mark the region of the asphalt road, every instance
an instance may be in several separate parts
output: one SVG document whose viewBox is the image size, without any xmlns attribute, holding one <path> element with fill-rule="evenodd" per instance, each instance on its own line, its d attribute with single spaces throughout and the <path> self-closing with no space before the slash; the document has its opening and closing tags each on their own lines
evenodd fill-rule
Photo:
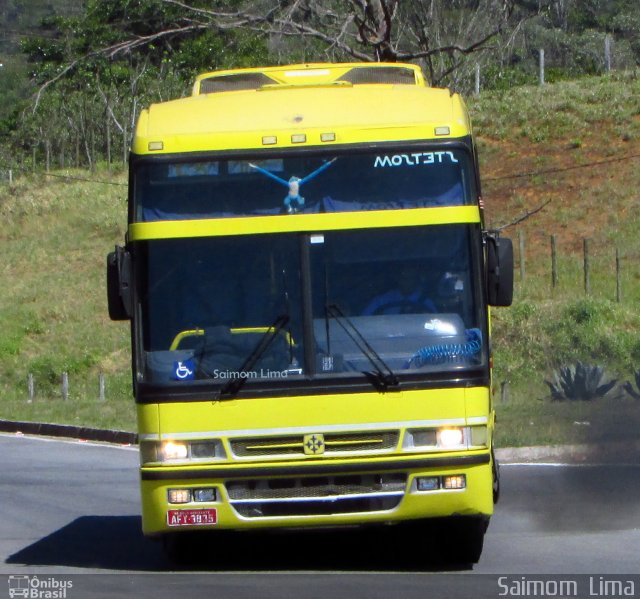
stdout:
<svg viewBox="0 0 640 599">
<path fill-rule="evenodd" d="M 485 597 L 512 596 L 525 589 L 519 584 L 545 576 L 546 591 L 558 590 L 559 581 L 574 581 L 579 594 L 569 596 L 591 596 L 605 585 L 603 596 L 618 596 L 607 591 L 632 590 L 627 580 L 634 582 L 633 596 L 640 598 L 640 464 L 584 466 L 511 464 L 502 466 L 502 496 L 486 536 L 484 553 L 478 565 L 449 568 L 434 562 L 430 548 L 438 539 L 413 537 L 410 530 L 403 536 L 352 531 L 261 535 L 240 534 L 216 538 L 203 549 L 205 557 L 188 572 L 172 573 L 159 544 L 142 537 L 140 529 L 136 448 L 0 435 L 0 584 L 5 577 L 9 588 L 20 583 L 15 577 L 29 575 L 43 590 L 57 590 L 62 598 L 127 596 L 182 597 L 187 589 L 205 588 L 208 595 L 221 598 L 268 597 L 427 597 L 446 592 L 447 597 Z M 610 580 L 622 582 L 606 587 Z M 59 586 L 70 581 L 67 590 Z"/>
</svg>

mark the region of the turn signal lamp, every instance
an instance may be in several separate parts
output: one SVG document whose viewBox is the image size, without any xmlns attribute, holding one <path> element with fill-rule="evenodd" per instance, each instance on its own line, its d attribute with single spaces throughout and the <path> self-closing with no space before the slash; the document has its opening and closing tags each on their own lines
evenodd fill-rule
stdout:
<svg viewBox="0 0 640 599">
<path fill-rule="evenodd" d="M 448 475 L 443 477 L 443 488 L 449 490 L 457 490 L 466 488 L 466 476 L 463 474 L 459 475 Z"/>
<path fill-rule="evenodd" d="M 191 500 L 191 491 L 188 489 L 168 489 L 168 502 L 172 504 L 180 504 L 189 503 Z"/>
<path fill-rule="evenodd" d="M 417 491 L 432 491 L 440 489 L 440 479 L 437 475 L 433 477 L 421 477 L 417 478 Z"/>
<path fill-rule="evenodd" d="M 198 488 L 192 490 L 194 502 L 215 502 L 217 497 L 215 488 Z"/>
</svg>

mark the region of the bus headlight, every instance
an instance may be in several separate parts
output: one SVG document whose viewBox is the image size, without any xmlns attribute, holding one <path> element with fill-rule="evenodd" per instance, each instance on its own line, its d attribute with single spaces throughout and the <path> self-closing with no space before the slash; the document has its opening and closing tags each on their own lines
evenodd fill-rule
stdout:
<svg viewBox="0 0 640 599">
<path fill-rule="evenodd" d="M 463 428 L 454 427 L 456 428 L 445 428 L 437 430 L 437 446 L 444 449 L 449 449 L 458 448 L 464 445 L 465 437 Z"/>
<path fill-rule="evenodd" d="M 148 441 L 142 441 L 140 444 L 140 456 L 142 464 L 155 463 L 159 462 L 206 461 L 224 459 L 226 456 L 222 443 L 219 439 L 207 439 L 203 440 L 185 441 L 171 440 L 162 442 Z"/>
<path fill-rule="evenodd" d="M 188 443 L 169 441 L 161 444 L 159 455 L 161 461 L 176 460 L 182 460 L 187 459 L 189 452 Z"/>
<path fill-rule="evenodd" d="M 446 426 L 448 427 L 434 428 L 414 429 L 408 430 L 405 438 L 404 447 L 408 449 L 435 450 L 462 450 L 468 448 L 469 432 L 469 427 L 464 427 Z"/>
</svg>

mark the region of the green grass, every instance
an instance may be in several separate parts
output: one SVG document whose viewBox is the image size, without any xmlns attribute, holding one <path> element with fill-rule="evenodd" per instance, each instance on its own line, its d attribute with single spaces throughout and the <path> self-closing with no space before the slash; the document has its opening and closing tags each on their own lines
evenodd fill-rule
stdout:
<svg viewBox="0 0 640 599">
<path fill-rule="evenodd" d="M 130 395 L 130 383 L 127 326 L 110 322 L 106 312 L 105 257 L 114 244 L 122 241 L 126 224 L 126 186 L 57 179 L 48 180 L 41 176 L 34 179 L 20 178 L 12 189 L 7 186 L 0 188 L 0 215 L 4 223 L 0 235 L 3 250 L 2 273 L 3 286 L 0 292 L 0 394 L 0 418 L 36 420 L 133 429 L 134 411 Z M 98 402 L 98 380 L 101 372 L 106 378 L 106 402 Z M 61 377 L 67 371 L 69 379 L 69 400 L 62 402 Z M 28 403 L 28 373 L 34 374 L 35 396 L 33 403 Z M 111 182 L 125 184 L 126 178 L 120 173 Z M 95 177 L 108 178 L 105 172 Z"/>
<path fill-rule="evenodd" d="M 525 235 L 525 278 L 521 279 L 517 261 L 514 307 L 492 310 L 495 394 L 498 417 L 499 446 L 635 439 L 640 437 L 640 402 L 621 394 L 587 402 L 551 402 L 545 380 L 551 378 L 555 369 L 579 361 L 603 366 L 610 378 L 633 382 L 635 370 L 640 370 L 640 238 L 637 233 L 640 228 L 640 160 L 624 159 L 600 167 L 494 181 L 492 177 L 588 163 L 640 153 L 640 82 L 634 72 L 485 94 L 469 102 L 481 155 L 488 223 L 505 224 L 549 199 L 553 202 L 539 214 L 504 232 L 513 238 L 519 260 L 518 232 Z M 18 179 L 15 186 L 0 185 L 0 239 L 3 251 L 0 303 L 0 418 L 54 422 L 135 430 L 131 385 L 128 324 L 110 322 L 106 309 L 105 258 L 115 243 L 122 243 L 126 221 L 126 174 L 118 173 L 111 180 L 115 185 L 39 177 Z M 581 239 L 590 239 L 591 293 L 584 295 Z M 555 234 L 558 240 L 558 287 L 551 288 L 549 236 Z M 615 247 L 620 250 L 622 302 L 616 302 Z M 60 385 L 62 371 L 69 374 L 70 397 L 63 401 Z M 98 401 L 98 374 L 106 377 L 106 401 Z M 35 376 L 35 399 L 28 402 L 27 374 Z M 500 387 L 507 383 L 508 401 L 500 402 Z M 108 173 L 100 172 L 81 176 L 108 180 Z"/>
<path fill-rule="evenodd" d="M 616 397 L 590 401 L 550 402 L 539 398 L 531 397 L 529 401 L 518 400 L 513 402 L 497 405 L 496 443 L 498 447 L 577 444 L 631 443 L 640 441 L 640 402 L 626 398 Z"/>
<path fill-rule="evenodd" d="M 597 77 L 585 77 L 578 80 L 543 86 L 523 86 L 500 92 L 489 92 L 469 101 L 475 127 L 482 135 L 495 140 L 515 139 L 536 144 L 555 140 L 596 137 L 605 143 L 612 141 L 602 136 L 602 125 L 614 126 L 620 137 L 625 134 L 635 139 L 640 131 L 640 123 L 637 118 L 640 113 L 640 79 L 636 71 Z"/>
</svg>

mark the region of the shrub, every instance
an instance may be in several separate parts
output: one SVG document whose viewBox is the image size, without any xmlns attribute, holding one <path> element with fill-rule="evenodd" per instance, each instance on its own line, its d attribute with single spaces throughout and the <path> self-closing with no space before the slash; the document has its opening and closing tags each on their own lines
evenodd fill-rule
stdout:
<svg viewBox="0 0 640 599">
<path fill-rule="evenodd" d="M 636 389 L 634 389 L 633 385 L 630 381 L 626 381 L 621 387 L 633 398 L 640 401 L 640 370 L 634 372 L 635 383 L 636 385 Z"/>
<path fill-rule="evenodd" d="M 575 366 L 562 367 L 554 372 L 554 381 L 544 380 L 551 392 L 551 399 L 555 401 L 576 400 L 588 401 L 608 394 L 616 384 L 617 380 L 610 380 L 605 382 L 606 378 L 603 367 L 595 365 L 589 365 L 578 361 Z"/>
</svg>

